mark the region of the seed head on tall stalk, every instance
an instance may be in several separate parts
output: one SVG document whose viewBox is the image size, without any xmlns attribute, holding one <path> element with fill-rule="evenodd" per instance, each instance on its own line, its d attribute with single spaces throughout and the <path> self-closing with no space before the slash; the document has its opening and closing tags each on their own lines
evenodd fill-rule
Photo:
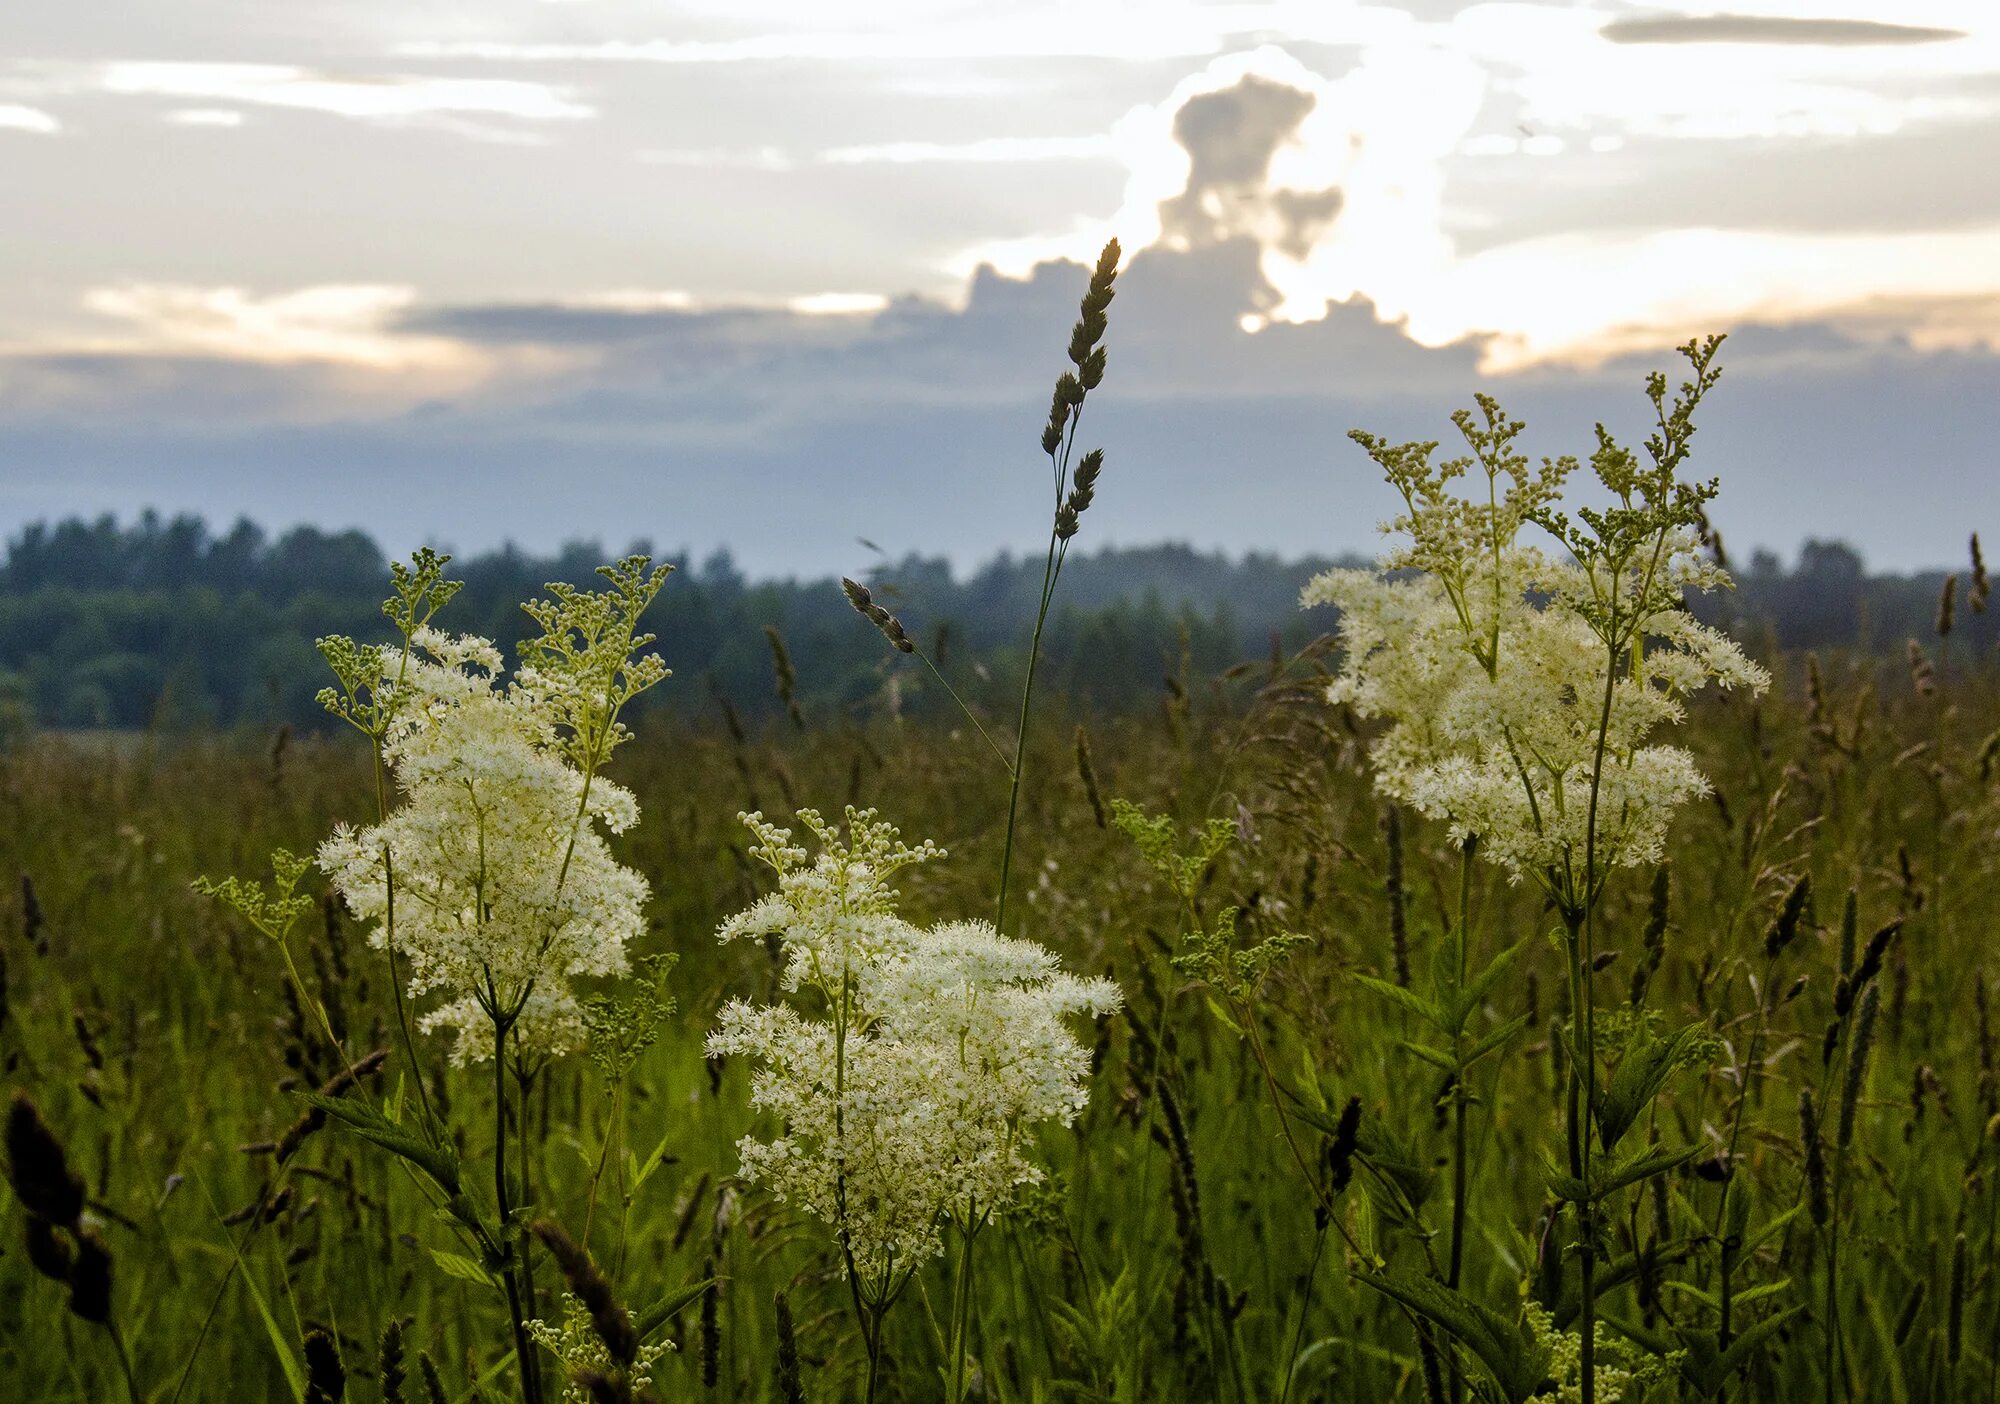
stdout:
<svg viewBox="0 0 2000 1404">
<path fill-rule="evenodd" d="M 1103 382 L 1108 350 L 1103 344 L 1122 249 L 1115 238 L 1106 244 L 1091 274 L 1066 353 L 1072 367 L 1059 375 L 1039 442 L 1050 463 L 1053 511 L 1034 625 L 1029 643 L 1011 757 L 944 677 L 934 662 L 908 635 L 900 620 L 876 601 L 865 585 L 843 578 L 843 588 L 851 605 L 878 628 L 893 647 L 922 661 L 1005 766 L 1009 782 L 1007 815 L 994 924 L 1005 933 L 1025 759 L 1043 634 L 1070 544 L 1079 531 L 1082 515 L 1091 507 L 1105 456 L 1100 448 L 1076 456 L 1078 428 L 1088 395 Z"/>
</svg>

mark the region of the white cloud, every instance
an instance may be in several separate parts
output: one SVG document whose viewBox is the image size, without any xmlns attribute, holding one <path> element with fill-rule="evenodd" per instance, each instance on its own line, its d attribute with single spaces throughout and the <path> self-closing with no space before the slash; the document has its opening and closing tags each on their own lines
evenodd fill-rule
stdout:
<svg viewBox="0 0 2000 1404">
<path fill-rule="evenodd" d="M 61 123 L 52 115 L 39 109 L 19 104 L 0 103 L 0 131 L 17 131 L 42 135 L 52 135 L 61 131 Z"/>
<path fill-rule="evenodd" d="M 713 39 L 459 39 L 410 41 L 396 49 L 406 57 L 469 59 L 508 62 L 599 62 L 685 64 L 726 64 L 792 61 L 881 62 L 968 59 L 1096 58 L 1134 61 L 1213 56 L 1232 46 L 1280 36 L 1313 44 L 1360 44 L 1407 32 L 1416 24 L 1402 9 L 1347 0 L 1267 0 L 1263 3 L 1192 4 L 1189 0 L 1099 0 L 1065 6 L 952 7 L 929 3 L 788 4 L 722 8 L 720 18 L 763 20 L 767 31 Z"/>
<path fill-rule="evenodd" d="M 361 76 L 331 74 L 289 65 L 139 61 L 105 64 L 98 85 L 109 93 L 242 103 L 315 111 L 348 118 L 387 121 L 470 114 L 534 121 L 578 120 L 594 116 L 594 110 L 546 84 L 525 81 L 406 75 Z"/>
<path fill-rule="evenodd" d="M 245 120 L 245 115 L 239 110 L 224 108 L 187 108 L 170 110 L 163 115 L 163 120 L 172 125 L 195 127 L 234 128 L 241 126 Z"/>
<path fill-rule="evenodd" d="M 785 303 L 788 310 L 804 315 L 815 316 L 847 316 L 872 314 L 883 310 L 888 304 L 888 299 L 880 294 L 828 292 L 794 297 Z"/>
<path fill-rule="evenodd" d="M 1116 158 L 1120 153 L 1119 144 L 1111 134 L 1075 136 L 997 137 L 954 143 L 906 141 L 832 148 L 818 157 L 823 163 L 838 165 L 874 164 L 1005 163 Z"/>
<path fill-rule="evenodd" d="M 1874 338 L 1903 333 L 1925 349 L 1974 345 L 2000 350 L 2000 227 L 1951 232 L 1877 235 L 1772 232 L 1691 228 L 1625 235 L 1571 235 L 1517 242 L 1455 261 L 1435 282 L 1400 307 L 1412 336 L 1426 345 L 1444 345 L 1474 330 L 1499 333 L 1488 354 L 1489 369 L 1508 370 L 1551 361 L 1588 365 L 1618 352 L 1655 349 L 1742 322 L 1831 321 Z M 1894 321 L 1881 314 L 1894 305 L 1929 304 L 1923 316 Z"/>
</svg>

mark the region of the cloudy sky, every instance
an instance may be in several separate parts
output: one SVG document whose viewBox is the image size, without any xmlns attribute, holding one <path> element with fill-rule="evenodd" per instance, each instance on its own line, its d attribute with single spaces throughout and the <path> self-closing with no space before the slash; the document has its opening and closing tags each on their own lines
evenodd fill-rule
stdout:
<svg viewBox="0 0 2000 1404">
<path fill-rule="evenodd" d="M 1725 479 L 1718 520 L 1737 549 L 1843 535 L 1887 567 L 1955 561 L 1970 527 L 2000 532 L 2000 477 L 1987 424 L 2000 396 L 2000 15 L 1988 0 L 1366 4 L 1335 0 L 1016 0 L 180 0 L 107 10 L 51 0 L 10 0 L 0 18 L 0 534 L 51 514 L 158 509 L 371 529 L 389 545 L 548 546 L 579 536 L 731 550 L 756 573 L 816 572 L 867 563 L 859 539 L 975 560 L 1046 532 L 1036 438 L 1089 255 L 1115 233 L 1129 254 L 1110 328 L 1111 372 L 1087 422 L 1109 461 L 1091 525 L 1098 539 L 1296 551 L 1367 548 L 1388 505 L 1346 428 L 1431 437 L 1482 387 L 1529 421 L 1534 452 L 1584 451 L 1593 419 L 1641 431 L 1643 375 L 1695 332 L 1733 333 L 1698 459 Z"/>
</svg>

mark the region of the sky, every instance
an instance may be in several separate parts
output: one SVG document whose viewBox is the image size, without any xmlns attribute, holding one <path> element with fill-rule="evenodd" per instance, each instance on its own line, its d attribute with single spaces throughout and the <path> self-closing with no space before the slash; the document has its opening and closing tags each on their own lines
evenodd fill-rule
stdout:
<svg viewBox="0 0 2000 1404">
<path fill-rule="evenodd" d="M 1595 421 L 1637 438 L 1648 423 L 1643 380 L 1692 335 L 1730 333 L 1692 468 L 1723 479 L 1714 518 L 1735 550 L 1840 536 L 1889 569 L 1957 561 L 1969 529 L 2000 532 L 2000 482 L 1987 425 L 2000 383 L 2000 7 L 1983 0 L 1364 4 L 1346 0 L 1018 0 L 180 0 L 118 9 L 10 0 L 0 25 L 0 535 L 53 515 L 164 511 L 368 529 L 389 548 L 645 540 L 702 554 L 725 547 L 753 574 L 813 575 L 915 550 L 971 563 L 1047 539 L 1047 470 L 1036 443 L 1089 259 L 1114 234 L 1127 253 L 1108 336 L 1110 369 L 1084 424 L 1107 458 L 1087 538 L 1287 553 L 1369 551 L 1394 504 L 1346 430 L 1450 440 L 1449 413 L 1483 390 L 1527 422 L 1531 453 L 1587 453 Z"/>
</svg>

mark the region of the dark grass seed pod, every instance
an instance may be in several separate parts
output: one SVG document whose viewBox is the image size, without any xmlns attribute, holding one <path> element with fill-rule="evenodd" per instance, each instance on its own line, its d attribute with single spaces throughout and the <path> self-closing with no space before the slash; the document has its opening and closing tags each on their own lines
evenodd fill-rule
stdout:
<svg viewBox="0 0 2000 1404">
<path fill-rule="evenodd" d="M 1399 987 L 1409 988 L 1412 978 L 1407 927 L 1407 900 L 1404 870 L 1404 857 L 1400 808 L 1392 803 L 1385 808 L 1383 820 L 1386 854 L 1385 893 L 1389 903 L 1390 942 L 1396 982 Z"/>
<path fill-rule="evenodd" d="M 424 1404 L 447 1404 L 447 1396 L 437 1365 L 428 1352 L 420 1350 L 417 1357 L 420 1378 L 424 1388 Z"/>
<path fill-rule="evenodd" d="M 37 1214 L 29 1213 L 26 1217 L 26 1254 L 31 1265 L 44 1276 L 54 1281 L 68 1283 L 75 1260 L 75 1256 L 68 1242 L 50 1221 Z"/>
<path fill-rule="evenodd" d="M 1809 872 L 1797 880 L 1788 892 L 1779 910 L 1775 915 L 1765 935 L 1764 949 L 1767 959 L 1775 959 L 1797 936 L 1810 905 L 1812 888 Z"/>
<path fill-rule="evenodd" d="M 776 1383 L 781 1404 L 806 1404 L 794 1322 L 787 1294 L 781 1291 L 776 1294 L 775 1305 L 777 1348 L 775 1367 Z"/>
<path fill-rule="evenodd" d="M 563 1273 L 571 1292 L 589 1312 L 594 1330 L 616 1363 L 628 1369 L 637 1356 L 639 1342 L 636 1330 L 626 1309 L 618 1303 L 611 1287 L 588 1256 L 559 1226 L 548 1220 L 537 1220 L 529 1229 L 548 1249 Z"/>
<path fill-rule="evenodd" d="M 1949 1364 L 1955 1368 L 1960 1360 L 1963 1348 L 1963 1323 L 1967 1281 L 1967 1239 L 1962 1231 L 1955 1238 L 1950 1267 L 1946 1330 L 1946 1357 Z"/>
<path fill-rule="evenodd" d="M 25 1092 L 16 1092 L 9 1109 L 5 1139 L 14 1190 L 25 1208 L 58 1226 L 75 1227 L 85 1203 L 85 1183 L 69 1169 L 62 1145 L 44 1121 L 36 1104 Z"/>
<path fill-rule="evenodd" d="M 112 1259 L 107 1246 L 95 1232 L 87 1229 L 76 1232 L 76 1255 L 69 1274 L 69 1309 L 80 1319 L 98 1324 L 107 1324 L 110 1316 L 112 1276 Z"/>
<path fill-rule="evenodd" d="M 1825 1228 L 1831 1217 L 1829 1187 L 1820 1128 L 1820 1116 L 1811 1088 L 1801 1089 L 1799 1100 L 1803 1173 L 1806 1184 L 1809 1214 L 1815 1226 Z"/>
<path fill-rule="evenodd" d="M 404 1404 L 403 1387 L 407 1377 L 403 1338 L 406 1322 L 400 1318 L 389 1321 L 383 1331 L 378 1348 L 377 1377 L 383 1404 Z"/>
<path fill-rule="evenodd" d="M 720 1349 L 719 1289 L 715 1280 L 717 1264 L 712 1256 L 705 1261 L 702 1271 L 703 1278 L 711 1279 L 702 1294 L 699 1329 L 700 1333 L 700 1367 L 704 1387 L 713 1391 L 719 1378 Z"/>
</svg>

